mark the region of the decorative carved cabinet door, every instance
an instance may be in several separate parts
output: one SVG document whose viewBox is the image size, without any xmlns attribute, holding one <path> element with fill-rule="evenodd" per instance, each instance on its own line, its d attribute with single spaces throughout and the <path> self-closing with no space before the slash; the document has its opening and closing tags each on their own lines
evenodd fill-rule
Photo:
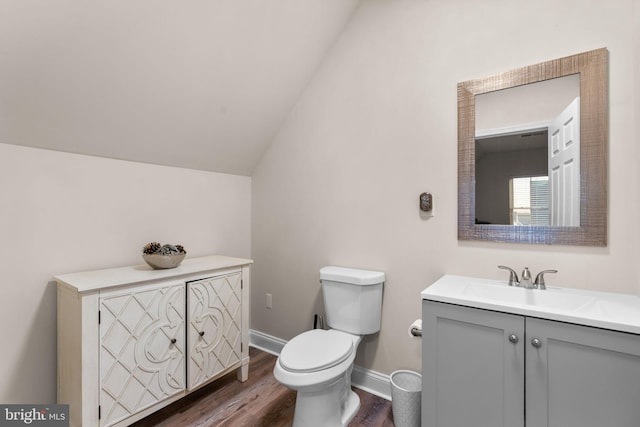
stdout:
<svg viewBox="0 0 640 427">
<path fill-rule="evenodd" d="M 187 297 L 189 320 L 187 335 L 188 339 L 189 357 L 187 366 L 188 378 L 188 390 L 193 389 L 206 382 L 227 367 L 241 360 L 241 317 L 242 311 L 241 307 L 242 295 L 241 272 L 199 280 L 187 283 Z"/>
<path fill-rule="evenodd" d="M 108 292 L 100 296 L 100 397 L 101 427 L 109 426 L 169 397 L 185 390 L 185 282 L 172 282 L 164 286 L 157 283 L 149 286 L 130 288 L 126 291 Z"/>
</svg>

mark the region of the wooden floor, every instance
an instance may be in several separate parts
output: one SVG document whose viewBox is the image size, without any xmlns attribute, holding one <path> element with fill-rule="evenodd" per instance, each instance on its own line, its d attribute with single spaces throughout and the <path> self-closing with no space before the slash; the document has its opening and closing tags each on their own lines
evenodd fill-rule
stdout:
<svg viewBox="0 0 640 427">
<path fill-rule="evenodd" d="M 295 392 L 278 383 L 272 373 L 277 357 L 250 347 L 250 360 L 249 379 L 243 383 L 237 381 L 235 372 L 226 376 L 140 421 L 134 424 L 135 427 L 161 426 L 165 427 L 208 426 L 225 427 L 235 426 L 270 427 L 291 426 L 292 422 L 296 396 Z M 393 426 L 391 410 L 391 402 L 358 389 L 354 389 L 360 398 L 361 406 L 358 413 L 349 425 L 351 427 L 384 427 Z"/>
</svg>

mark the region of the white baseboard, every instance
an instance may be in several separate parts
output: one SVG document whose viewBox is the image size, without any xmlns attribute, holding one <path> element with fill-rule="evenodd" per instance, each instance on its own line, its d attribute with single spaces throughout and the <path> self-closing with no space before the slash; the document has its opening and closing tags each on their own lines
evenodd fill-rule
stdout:
<svg viewBox="0 0 640 427">
<path fill-rule="evenodd" d="M 352 385 L 367 392 L 383 398 L 387 400 L 391 400 L 391 389 L 389 376 L 355 365 L 352 374 Z M 252 329 L 249 332 L 251 346 L 274 355 L 278 356 L 287 341 L 281 339 Z"/>
<path fill-rule="evenodd" d="M 355 365 L 352 374 L 352 385 L 360 389 L 377 396 L 385 399 L 391 401 L 391 385 L 389 376 L 384 374 Z"/>
<path fill-rule="evenodd" d="M 250 346 L 251 346 L 271 354 L 278 356 L 283 348 L 287 341 L 281 339 L 252 329 L 249 330 Z"/>
</svg>

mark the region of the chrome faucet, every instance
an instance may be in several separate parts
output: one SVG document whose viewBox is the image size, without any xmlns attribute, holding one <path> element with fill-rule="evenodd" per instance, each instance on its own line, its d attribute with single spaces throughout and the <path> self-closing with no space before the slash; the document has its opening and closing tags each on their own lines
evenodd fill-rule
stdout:
<svg viewBox="0 0 640 427">
<path fill-rule="evenodd" d="M 525 267 L 521 275 L 521 281 L 520 286 L 525 288 L 526 289 L 534 289 L 534 285 L 531 278 L 531 274 L 528 268 L 529 267 Z"/>
<path fill-rule="evenodd" d="M 499 265 L 498 268 L 508 270 L 510 273 L 508 285 L 510 286 L 523 287 L 526 289 L 535 289 L 546 290 L 546 286 L 544 278 L 544 275 L 548 273 L 557 273 L 557 270 L 544 270 L 537 274 L 534 281 L 531 280 L 531 274 L 528 268 L 529 267 L 525 267 L 521 275 L 522 279 L 520 281 L 516 272 L 512 268 L 505 266 Z"/>
<path fill-rule="evenodd" d="M 508 285 L 511 286 L 515 286 L 519 287 L 521 285 L 520 284 L 517 273 L 512 269 L 510 267 L 499 265 L 498 268 L 501 269 L 509 270 L 510 272 L 509 280 Z"/>
<path fill-rule="evenodd" d="M 534 284 L 534 287 L 539 289 L 542 290 L 546 290 L 546 286 L 544 278 L 544 274 L 549 273 L 556 273 L 559 271 L 555 270 L 544 270 L 539 273 L 536 276 Z"/>
</svg>

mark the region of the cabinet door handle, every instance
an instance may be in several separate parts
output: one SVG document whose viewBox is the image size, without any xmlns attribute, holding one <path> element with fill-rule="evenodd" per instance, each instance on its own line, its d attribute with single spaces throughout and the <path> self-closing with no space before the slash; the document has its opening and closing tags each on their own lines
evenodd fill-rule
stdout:
<svg viewBox="0 0 640 427">
<path fill-rule="evenodd" d="M 540 348 L 542 346 L 542 342 L 541 340 L 537 338 L 533 338 L 531 341 L 531 345 L 536 348 Z"/>
<path fill-rule="evenodd" d="M 519 339 L 517 335 L 513 334 L 510 334 L 508 338 L 509 341 L 514 344 L 518 343 Z"/>
<path fill-rule="evenodd" d="M 205 332 L 204 331 L 200 331 L 199 334 L 201 337 L 204 336 Z"/>
<path fill-rule="evenodd" d="M 171 344 L 175 344 L 177 341 L 177 339 L 176 338 L 172 338 L 171 340 Z"/>
</svg>

